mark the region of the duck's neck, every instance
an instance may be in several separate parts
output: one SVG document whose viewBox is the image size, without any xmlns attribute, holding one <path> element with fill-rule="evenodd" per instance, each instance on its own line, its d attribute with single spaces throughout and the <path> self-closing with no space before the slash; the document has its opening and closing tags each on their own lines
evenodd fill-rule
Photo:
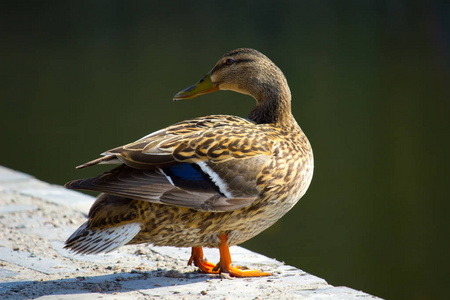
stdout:
<svg viewBox="0 0 450 300">
<path fill-rule="evenodd" d="M 281 126 L 290 126 L 296 124 L 296 122 L 291 112 L 291 93 L 285 79 L 281 82 L 278 82 L 270 86 L 263 86 L 259 85 L 259 87 L 264 87 L 259 92 L 254 94 L 257 104 L 253 109 L 248 116 L 248 118 L 258 124 L 273 124 Z"/>
</svg>

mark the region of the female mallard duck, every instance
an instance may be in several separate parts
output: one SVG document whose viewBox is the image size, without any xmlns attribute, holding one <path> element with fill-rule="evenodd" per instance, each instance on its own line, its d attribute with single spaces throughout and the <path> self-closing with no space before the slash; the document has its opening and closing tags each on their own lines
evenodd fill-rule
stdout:
<svg viewBox="0 0 450 300">
<path fill-rule="evenodd" d="M 102 192 L 91 208 L 86 222 L 69 237 L 65 247 L 82 254 L 108 252 L 126 244 L 151 243 L 158 246 L 192 247 L 190 260 L 204 273 L 227 273 L 239 277 L 271 275 L 269 273 L 232 267 L 228 246 L 239 244 L 258 234 L 273 224 L 292 208 L 307 190 L 313 176 L 313 156 L 310 143 L 291 113 L 291 94 L 285 77 L 282 72 L 269 58 L 254 49 L 236 49 L 224 55 L 209 73 L 196 84 L 176 94 L 174 100 L 187 99 L 219 90 L 230 90 L 250 95 L 256 99 L 257 104 L 246 119 L 234 116 L 214 115 L 184 121 L 155 132 L 135 142 L 105 152 L 102 157 L 77 167 L 82 168 L 101 163 L 117 163 L 119 166 L 97 177 L 72 181 L 66 184 L 68 188 L 98 191 Z M 216 266 L 203 259 L 202 247 L 219 247 L 220 261 Z"/>
</svg>

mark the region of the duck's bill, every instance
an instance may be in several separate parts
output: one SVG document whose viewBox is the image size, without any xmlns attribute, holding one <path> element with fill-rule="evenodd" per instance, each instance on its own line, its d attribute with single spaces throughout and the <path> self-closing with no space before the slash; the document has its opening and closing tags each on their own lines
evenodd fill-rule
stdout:
<svg viewBox="0 0 450 300">
<path fill-rule="evenodd" d="M 218 85 L 213 83 L 211 80 L 210 74 L 208 74 L 198 82 L 195 84 L 183 90 L 175 95 L 173 99 L 174 101 L 179 100 L 194 98 L 201 95 L 211 93 L 219 90 L 219 89 Z"/>
</svg>

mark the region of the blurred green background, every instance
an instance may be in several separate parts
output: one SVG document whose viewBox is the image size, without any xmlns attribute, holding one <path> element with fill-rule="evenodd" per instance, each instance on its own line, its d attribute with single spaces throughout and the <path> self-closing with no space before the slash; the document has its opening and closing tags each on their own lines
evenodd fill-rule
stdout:
<svg viewBox="0 0 450 300">
<path fill-rule="evenodd" d="M 448 258 L 450 229 L 448 218 L 450 209 L 449 188 L 450 28 L 450 3 L 446 1 L 240 1 L 137 2 L 133 1 L 39 1 L 28 3 L 2 1 L 0 5 L 0 76 L 1 164 L 55 184 L 63 184 L 72 179 L 94 175 L 104 170 L 100 167 L 76 171 L 75 166 L 95 158 L 103 151 L 135 140 L 153 131 L 181 120 L 209 114 L 229 114 L 246 116 L 255 102 L 250 97 L 229 92 L 221 92 L 182 102 L 172 103 L 172 95 L 198 80 L 212 68 L 218 58 L 227 51 L 240 47 L 252 47 L 269 56 L 286 74 L 293 94 L 293 113 L 312 144 L 315 156 L 315 173 L 309 192 L 278 224 L 242 245 L 326 279 L 330 284 L 347 286 L 390 299 L 443 299 L 447 293 L 450 263 Z"/>
</svg>

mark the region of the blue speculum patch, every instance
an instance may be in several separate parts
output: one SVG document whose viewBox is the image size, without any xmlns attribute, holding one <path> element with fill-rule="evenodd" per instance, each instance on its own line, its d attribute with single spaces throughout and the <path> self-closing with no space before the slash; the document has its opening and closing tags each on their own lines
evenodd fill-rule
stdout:
<svg viewBox="0 0 450 300">
<path fill-rule="evenodd" d="M 204 181 L 205 179 L 205 174 L 197 167 L 196 169 L 193 164 L 184 163 L 182 164 L 181 164 L 165 168 L 165 172 L 173 179 L 173 177 L 177 177 L 181 179 L 192 181 Z"/>
<path fill-rule="evenodd" d="M 183 188 L 190 190 L 194 190 L 206 192 L 213 192 L 217 193 L 222 194 L 219 189 L 211 179 L 208 174 L 204 173 L 198 165 L 186 163 L 171 166 L 163 169 L 164 173 L 171 178 L 174 185 L 178 187 Z"/>
</svg>

